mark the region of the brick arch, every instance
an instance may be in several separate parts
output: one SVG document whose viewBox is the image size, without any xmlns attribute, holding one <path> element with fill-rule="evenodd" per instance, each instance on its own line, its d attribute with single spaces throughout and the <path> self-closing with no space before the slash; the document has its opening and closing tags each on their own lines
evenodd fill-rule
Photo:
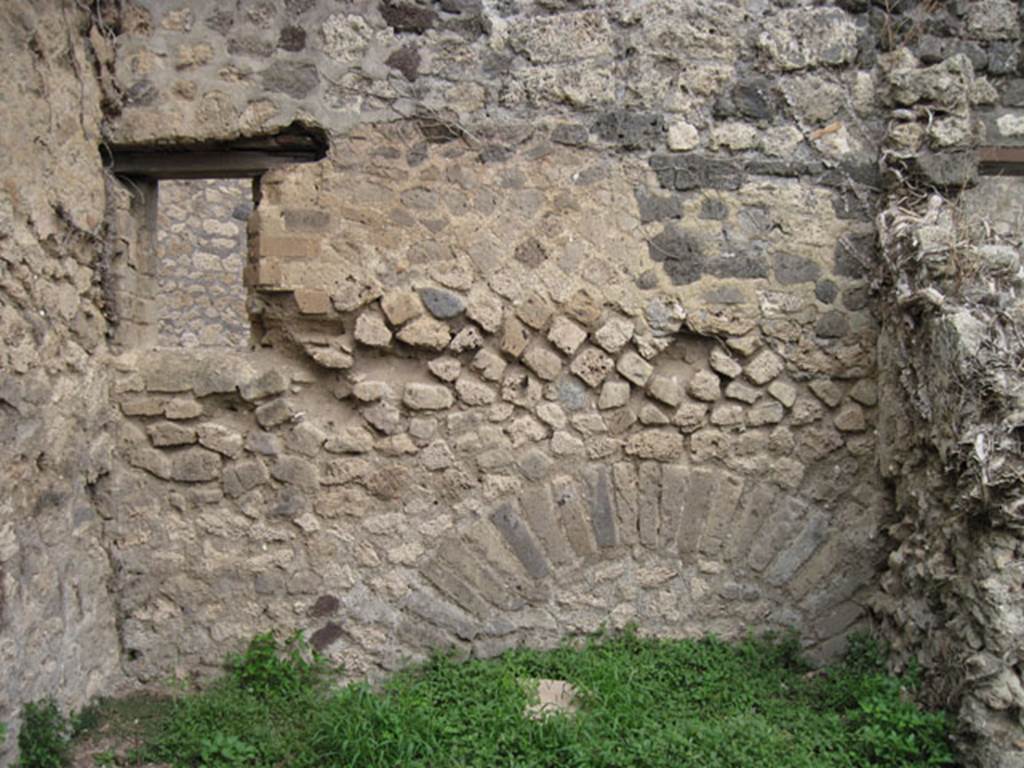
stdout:
<svg viewBox="0 0 1024 768">
<path fill-rule="evenodd" d="M 689 465 L 627 462 L 591 463 L 574 473 L 554 474 L 484 508 L 473 523 L 443 539 L 420 568 L 422 583 L 402 605 L 411 622 L 426 622 L 460 641 L 474 644 L 474 652 L 483 655 L 545 630 L 544 621 L 516 623 L 515 614 L 542 616 L 545 611 L 571 610 L 574 600 L 560 598 L 566 585 L 586 585 L 597 571 L 619 582 L 620 606 L 638 602 L 636 585 L 679 584 L 694 578 L 714 584 L 718 599 L 743 602 L 770 605 L 772 596 L 786 596 L 783 603 L 775 599 L 774 616 L 763 616 L 762 628 L 799 621 L 810 645 L 826 641 L 861 617 L 862 610 L 826 583 L 794 585 L 794 576 L 838 536 L 829 512 L 758 478 L 745 478 L 728 471 Z M 681 597 L 694 603 L 702 598 L 691 588 L 682 590 Z M 778 608 L 785 603 L 799 604 L 798 615 Z M 508 636 L 509 640 L 477 643 L 480 638 Z M 660 627 L 674 634 L 686 627 Z M 632 619 L 627 609 L 619 618 Z"/>
</svg>

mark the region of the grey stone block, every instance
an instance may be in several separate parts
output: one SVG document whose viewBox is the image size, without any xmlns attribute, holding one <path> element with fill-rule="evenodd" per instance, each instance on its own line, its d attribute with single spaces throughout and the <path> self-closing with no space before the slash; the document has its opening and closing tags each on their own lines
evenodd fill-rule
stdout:
<svg viewBox="0 0 1024 768">
<path fill-rule="evenodd" d="M 463 313 L 466 307 L 464 299 L 451 291 L 430 287 L 419 289 L 420 299 L 429 312 L 438 319 L 448 319 L 453 318 Z"/>
<path fill-rule="evenodd" d="M 800 568 L 826 540 L 828 532 L 828 516 L 823 510 L 815 510 L 807 520 L 799 534 L 788 547 L 779 552 L 765 573 L 765 578 L 768 583 L 776 587 L 781 586 L 788 582 Z"/>
<path fill-rule="evenodd" d="M 841 338 L 847 335 L 850 329 L 850 325 L 849 320 L 845 313 L 838 310 L 830 310 L 822 315 L 815 324 L 815 335 L 821 338 Z"/>
<path fill-rule="evenodd" d="M 250 490 L 269 481 L 269 474 L 262 461 L 255 459 L 233 462 L 223 472 L 223 485 L 225 493 L 230 497 L 237 497 Z"/>
<path fill-rule="evenodd" d="M 239 391 L 241 397 L 247 401 L 251 402 L 282 393 L 287 390 L 289 383 L 288 377 L 277 369 L 272 369 L 241 385 Z"/>
<path fill-rule="evenodd" d="M 306 459 L 294 456 L 280 456 L 272 465 L 270 472 L 272 477 L 279 481 L 291 485 L 295 485 L 313 491 L 319 486 L 319 472 L 314 464 Z"/>
<path fill-rule="evenodd" d="M 613 547 L 618 544 L 618 540 L 615 522 L 616 516 L 613 501 L 609 469 L 603 465 L 588 469 L 585 474 L 589 488 L 591 520 L 595 541 L 599 547 Z"/>
<path fill-rule="evenodd" d="M 551 458 L 544 452 L 537 449 L 530 449 L 516 461 L 521 473 L 529 480 L 536 482 L 542 481 L 549 473 L 553 462 Z"/>
<path fill-rule="evenodd" d="M 834 251 L 835 275 L 840 277 L 859 278 L 866 277 L 869 265 L 875 264 L 877 247 L 875 236 L 871 235 L 863 236 L 844 236 L 838 240 Z"/>
<path fill-rule="evenodd" d="M 275 456 L 281 453 L 281 440 L 276 436 L 261 430 L 253 430 L 246 434 L 245 443 L 245 449 L 253 453 L 268 456 Z"/>
<path fill-rule="evenodd" d="M 638 530 L 640 543 L 647 548 L 657 548 L 659 543 L 660 513 L 660 504 L 662 480 L 662 468 L 657 462 L 646 462 L 639 465 L 638 478 Z"/>
<path fill-rule="evenodd" d="M 580 380 L 574 376 L 563 375 L 556 383 L 558 401 L 567 411 L 579 411 L 586 407 L 589 400 L 588 390 Z"/>
<path fill-rule="evenodd" d="M 531 529 L 540 541 L 552 564 L 556 566 L 567 564 L 573 560 L 573 551 L 565 534 L 560 526 L 550 488 L 547 484 L 533 484 L 526 488 L 519 497 L 522 515 Z"/>
<path fill-rule="evenodd" d="M 221 458 L 219 454 L 199 447 L 193 447 L 176 452 L 171 459 L 170 477 L 174 480 L 191 483 L 205 482 L 219 479 L 221 474 Z"/>
<path fill-rule="evenodd" d="M 597 548 L 593 538 L 593 531 L 587 521 L 585 503 L 576 481 L 568 476 L 561 476 L 553 480 L 551 485 L 552 493 L 560 523 L 573 550 L 577 556 L 586 560 L 592 559 L 597 554 Z"/>
<path fill-rule="evenodd" d="M 318 70 L 314 64 L 281 60 L 275 60 L 261 74 L 263 88 L 268 91 L 282 93 L 297 99 L 301 99 L 309 95 L 319 84 L 320 80 Z"/>
<path fill-rule="evenodd" d="M 257 421 L 263 429 L 270 429 L 290 421 L 295 412 L 286 398 L 276 398 L 259 406 L 255 410 L 254 414 Z"/>
<path fill-rule="evenodd" d="M 551 140 L 556 143 L 569 146 L 580 147 L 586 146 L 589 140 L 589 131 L 586 126 L 578 123 L 568 123 L 556 126 L 551 135 Z"/>
<path fill-rule="evenodd" d="M 815 288 L 815 295 L 818 300 L 825 304 L 832 304 L 835 300 L 838 294 L 838 288 L 832 280 L 824 279 L 817 282 Z"/>
<path fill-rule="evenodd" d="M 744 180 L 744 172 L 740 165 L 730 160 L 693 155 L 677 158 L 671 187 L 679 191 L 686 191 L 698 189 L 712 189 L 732 191 L 738 190 Z"/>
<path fill-rule="evenodd" d="M 641 223 L 682 218 L 683 214 L 681 199 L 674 195 L 661 195 L 653 193 L 642 187 L 637 187 L 634 191 Z"/>
<path fill-rule="evenodd" d="M 733 117 L 737 116 L 759 120 L 769 119 L 777 112 L 779 99 L 778 94 L 771 80 L 766 77 L 739 73 L 739 80 L 725 95 L 717 100 L 714 108 L 716 117 Z"/>
<path fill-rule="evenodd" d="M 821 270 L 819 264 L 808 258 L 786 253 L 778 253 L 773 256 L 773 269 L 776 281 L 784 285 L 789 285 L 807 282 L 814 282 L 819 278 Z"/>
<path fill-rule="evenodd" d="M 602 114 L 594 124 L 594 131 L 602 140 L 617 144 L 625 149 L 649 149 L 661 144 L 665 130 L 662 114 L 650 112 L 636 112 L 624 110 L 618 110 Z"/>
<path fill-rule="evenodd" d="M 509 547 L 520 561 L 528 574 L 535 579 L 541 579 L 549 574 L 550 568 L 547 561 L 526 525 L 515 511 L 511 502 L 503 502 L 490 514 L 490 520 L 501 533 Z"/>
<path fill-rule="evenodd" d="M 674 225 L 669 225 L 654 237 L 648 240 L 648 254 L 651 259 L 662 264 L 665 273 L 674 284 L 683 285 L 695 282 L 706 275 L 725 278 L 766 278 L 768 274 L 768 263 L 764 255 L 756 251 L 725 257 L 710 257 L 705 255 L 700 244 L 693 236 Z"/>
</svg>

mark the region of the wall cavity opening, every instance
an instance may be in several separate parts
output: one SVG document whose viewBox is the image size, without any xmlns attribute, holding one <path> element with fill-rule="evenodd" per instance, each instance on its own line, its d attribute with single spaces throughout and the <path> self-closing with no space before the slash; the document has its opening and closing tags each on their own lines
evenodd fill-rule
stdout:
<svg viewBox="0 0 1024 768">
<path fill-rule="evenodd" d="M 222 347 L 243 348 L 249 343 L 250 325 L 242 276 L 246 258 L 246 221 L 253 208 L 253 184 L 247 179 L 195 179 L 160 181 L 157 226 L 157 344 L 162 347 Z"/>
<path fill-rule="evenodd" d="M 320 160 L 326 155 L 327 141 L 324 131 L 295 124 L 280 133 L 225 142 L 169 145 L 106 146 L 102 149 L 107 165 L 120 183 L 112 193 L 120 244 L 112 269 L 116 306 L 114 340 L 121 347 L 244 347 L 249 345 L 252 325 L 247 306 L 249 295 L 243 280 L 247 252 L 246 221 L 258 201 L 261 175 L 273 168 Z"/>
</svg>

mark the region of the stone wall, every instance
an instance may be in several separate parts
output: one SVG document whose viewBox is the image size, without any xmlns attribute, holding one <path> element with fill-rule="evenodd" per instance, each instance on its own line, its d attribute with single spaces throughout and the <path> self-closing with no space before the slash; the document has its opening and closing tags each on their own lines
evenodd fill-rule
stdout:
<svg viewBox="0 0 1024 768">
<path fill-rule="evenodd" d="M 0 744 L 0 765 L 12 761 L 21 703 L 54 695 L 63 707 L 79 707 L 111 686 L 118 677 L 120 652 L 114 597 L 110 591 L 112 571 L 103 540 L 103 514 L 94 497 L 96 483 L 110 469 L 113 448 L 108 371 L 92 364 L 93 356 L 104 352 L 106 323 L 103 316 L 104 177 L 96 148 L 101 114 L 83 32 L 89 28 L 81 15 L 51 2 L 9 3 L 0 8 L 0 44 L 6 68 L 0 91 L 4 105 L 0 168 L 0 468 L 0 671 L 0 720 L 12 729 L 5 744 Z"/>
<path fill-rule="evenodd" d="M 251 182 L 243 179 L 217 179 L 213 180 L 165 181 L 159 182 L 157 236 L 158 263 L 157 282 L 158 345 L 176 347 L 244 347 L 249 343 L 250 327 L 242 275 L 246 250 L 245 223 L 252 208 Z"/>
<path fill-rule="evenodd" d="M 373 673 L 442 642 L 486 655 L 519 642 L 539 643 L 628 621 L 665 634 L 715 631 L 726 636 L 796 624 L 825 656 L 862 613 L 857 600 L 880 557 L 876 530 L 887 503 L 873 470 L 874 324 L 862 304 L 839 310 L 814 298 L 819 285 L 832 284 L 849 307 L 857 280 L 834 273 L 835 243 L 852 225 L 834 213 L 830 194 L 790 180 L 752 179 L 738 187 L 679 196 L 651 192 L 685 223 L 644 222 L 637 182 L 652 172 L 624 159 L 587 184 L 577 182 L 594 158 L 584 150 L 547 145 L 488 167 L 458 146 L 431 147 L 411 171 L 400 149 L 417 126 L 359 133 L 335 145 L 336 160 L 266 175 L 251 226 L 250 266 L 263 351 L 234 361 L 138 351 L 121 358 L 114 397 L 129 420 L 109 499 L 125 511 L 121 546 L 126 642 L 140 676 L 162 675 L 174 659 L 185 668 L 217 664 L 225 647 L 266 626 L 301 626 L 354 673 Z M 742 258 L 760 277 L 700 276 L 675 287 L 652 240 L 698 243 L 711 265 L 730 262 L 717 251 L 725 224 L 756 209 L 763 220 L 746 235 L 765 237 L 765 253 Z M 793 232 L 810 217 L 819 225 L 773 254 L 774 229 Z M 719 218 L 699 218 L 713 200 Z M 444 234 L 444 241 L 423 239 L 431 227 Z"/>
<path fill-rule="evenodd" d="M 954 213 L 954 191 L 973 183 L 981 131 L 1017 144 L 1018 7 L 1005 0 L 878 7 L 871 3 L 539 2 L 262 0 L 246 4 L 133 2 L 90 18 L 39 5 L 5 11 L 4 32 L 31 102 L 3 148 L 30 161 L 8 171 L 3 225 L 3 403 L 16 497 L 0 519 L 0 662 L 26 672 L 5 682 L 9 706 L 56 691 L 70 705 L 115 681 L 118 661 L 134 682 L 206 672 L 258 630 L 301 628 L 354 675 L 374 676 L 441 645 L 486 657 L 519 643 L 547 645 L 573 634 L 635 621 L 646 633 L 730 635 L 795 625 L 810 653 L 826 659 L 873 613 L 902 654 L 922 656 L 935 700 L 961 708 L 964 754 L 981 765 L 1017 765 L 1016 544 L 1013 521 L 1016 381 L 1011 337 L 1017 232 L 1013 221 L 979 234 Z M 252 349 L 155 347 L 160 322 L 155 181 L 103 181 L 97 148 L 224 141 L 303 125 L 323 128 L 331 147 L 323 161 L 271 170 L 258 181 L 243 271 Z M 239 231 L 233 211 L 204 209 L 215 237 Z M 957 382 L 986 380 L 984 400 L 963 397 Z M 81 121 L 49 119 L 51 102 Z M 165 217 L 191 219 L 164 196 Z M 87 642 L 90 657 L 62 667 Z M 983 186 L 976 207 L 1001 194 Z"/>
<path fill-rule="evenodd" d="M 1000 89 L 974 71 L 972 50 L 1016 51 L 1019 38 L 1018 9 L 1010 4 L 990 4 L 991 16 L 967 15 L 964 52 L 930 65 L 902 50 L 884 62 L 888 101 L 895 110 L 882 155 L 891 194 L 879 221 L 883 245 L 883 332 L 879 341 L 880 397 L 879 463 L 884 474 L 893 479 L 899 520 L 888 529 L 895 543 L 874 607 L 883 629 L 905 660 L 912 657 L 921 662 L 932 703 L 956 711 L 960 725 L 960 749 L 971 765 L 1024 766 L 1020 713 L 1024 698 L 1020 675 L 1022 621 L 1020 504 L 1022 453 L 1017 433 L 1022 391 L 1019 338 L 1022 228 L 1019 178 L 978 177 L 977 147 L 981 142 L 1010 147 L 1022 141 L 1013 126 L 1022 118 L 1014 96 L 1022 80 L 999 81 Z"/>
<path fill-rule="evenodd" d="M 441 644 L 486 655 L 518 643 L 546 644 L 568 635 L 635 620 L 647 632 L 726 635 L 796 625 L 811 651 L 827 658 L 859 620 L 885 546 L 877 531 L 890 505 L 875 467 L 875 337 L 865 274 L 873 259 L 874 108 L 870 17 L 828 7 L 796 10 L 649 3 L 576 10 L 538 6 L 354 4 L 343 12 L 317 3 L 264 3 L 226 13 L 220 4 L 148 5 L 119 38 L 116 65 L 125 98 L 110 133 L 119 144 L 266 133 L 297 120 L 318 123 L 332 139 L 326 160 L 264 175 L 250 226 L 246 279 L 258 351 L 230 357 L 132 350 L 117 359 L 113 399 L 120 406 L 119 465 L 103 489 L 116 519 L 114 541 L 128 668 L 141 678 L 212 666 L 255 630 L 299 626 L 355 674 L 375 674 Z"/>
</svg>

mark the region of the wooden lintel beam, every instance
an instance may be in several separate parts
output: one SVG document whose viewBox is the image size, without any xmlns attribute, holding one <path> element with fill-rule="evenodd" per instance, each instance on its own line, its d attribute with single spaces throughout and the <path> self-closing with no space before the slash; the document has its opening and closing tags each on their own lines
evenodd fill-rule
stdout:
<svg viewBox="0 0 1024 768">
<path fill-rule="evenodd" d="M 234 149 L 223 151 L 178 151 L 120 150 L 112 154 L 112 170 L 116 175 L 141 176 L 158 179 L 237 178 L 256 177 L 273 168 L 285 165 L 310 162 L 319 158 L 310 152 L 274 152 Z"/>
<path fill-rule="evenodd" d="M 983 146 L 978 149 L 979 169 L 982 174 L 989 175 L 1004 175 L 1017 176 L 1024 175 L 1024 147 L 992 146 Z"/>
</svg>

